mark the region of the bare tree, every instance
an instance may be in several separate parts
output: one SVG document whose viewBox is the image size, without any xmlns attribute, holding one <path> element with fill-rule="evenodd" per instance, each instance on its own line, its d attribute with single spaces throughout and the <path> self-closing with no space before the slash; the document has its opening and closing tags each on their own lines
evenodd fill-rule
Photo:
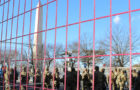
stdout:
<svg viewBox="0 0 140 90">
<path fill-rule="evenodd" d="M 46 59 L 45 64 L 47 65 L 47 69 L 48 67 L 49 69 L 52 62 L 54 57 L 54 45 L 50 44 L 49 43 L 46 47 L 46 57 L 45 57 Z M 57 58 L 62 57 L 61 53 L 65 51 L 64 50 L 62 46 L 63 45 L 58 45 L 56 46 L 55 57 Z M 44 55 L 44 54 L 43 53 L 43 55 Z"/>
<path fill-rule="evenodd" d="M 92 65 L 93 57 L 92 58 L 93 54 L 93 43 L 92 39 L 88 38 L 86 34 L 82 35 L 85 36 L 81 38 L 80 49 L 80 56 L 87 56 L 85 58 L 81 58 L 80 60 L 82 63 L 87 65 L 88 67 L 88 68 Z M 73 57 L 74 56 L 77 56 L 78 54 L 78 42 L 72 42 L 69 46 L 69 47 L 72 52 Z M 105 53 L 105 51 L 99 48 L 96 48 L 95 51 L 95 55 L 104 55 Z M 95 64 L 99 63 L 97 64 L 101 63 L 102 63 L 102 62 L 104 58 L 105 57 L 95 57 Z M 74 61 L 73 62 L 74 65 L 77 61 L 77 59 L 74 59 L 70 61 Z"/>
<path fill-rule="evenodd" d="M 10 51 L 10 50 L 3 51 L 2 49 L 1 54 L 1 63 L 4 64 L 4 59 L 5 61 L 5 65 L 7 63 L 8 66 L 15 62 L 15 51 L 13 50 Z M 19 59 L 20 55 L 19 51 L 18 53 L 17 51 L 16 58 Z M 10 62 L 9 63 L 9 61 L 10 61 Z"/>
<path fill-rule="evenodd" d="M 129 41 L 129 29 L 128 31 L 123 28 L 119 27 L 115 27 L 117 28 L 113 29 L 112 36 L 112 54 L 118 54 L 113 56 L 112 57 L 112 66 L 116 67 L 115 66 L 123 67 L 127 65 L 128 63 L 129 65 L 129 55 L 125 55 L 125 54 L 129 54 L 130 50 Z M 103 51 L 104 49 L 107 55 L 108 54 L 109 56 L 110 52 L 110 37 L 108 32 L 108 35 L 106 39 L 105 40 L 101 40 L 100 43 L 100 47 Z M 138 36 L 135 35 L 135 33 L 133 33 L 132 42 L 132 51 L 135 51 L 136 49 L 137 44 L 138 46 L 139 40 Z M 106 58 L 105 57 L 106 61 L 107 62 L 110 60 Z M 136 57 L 134 56 L 132 56 L 132 59 Z M 105 63 L 108 64 L 109 66 L 109 63 Z M 121 55 L 118 55 L 119 54 Z"/>
</svg>

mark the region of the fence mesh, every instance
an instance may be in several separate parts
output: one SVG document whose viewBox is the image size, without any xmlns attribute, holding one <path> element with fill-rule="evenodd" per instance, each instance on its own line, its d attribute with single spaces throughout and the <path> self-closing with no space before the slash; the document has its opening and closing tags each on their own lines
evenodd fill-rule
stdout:
<svg viewBox="0 0 140 90">
<path fill-rule="evenodd" d="M 136 29 L 139 29 L 138 26 L 134 27 L 140 21 L 134 22 L 135 18 L 133 16 L 139 15 L 140 8 L 134 8 L 134 2 L 136 7 L 138 1 L 126 0 L 122 1 L 108 0 L 104 1 L 100 0 L 88 0 L 90 1 L 82 0 L 27 0 L 0 0 L 0 33 L 1 37 L 0 42 L 0 62 L 1 67 L 0 76 L 0 86 L 1 90 L 7 89 L 32 90 L 32 89 L 37 90 L 79 90 L 106 90 L 104 88 L 96 83 L 98 83 L 96 70 L 98 66 L 105 69 L 105 75 L 107 84 L 105 87 L 110 90 L 117 88 L 117 83 L 114 81 L 115 69 L 126 71 L 127 77 L 125 83 L 122 87 L 123 88 L 131 90 L 136 87 L 133 82 L 133 72 L 139 71 L 139 45 L 139 41 L 136 36 L 131 33 L 139 33 Z M 89 81 L 86 87 L 84 72 L 87 72 L 87 79 Z M 121 15 L 124 20 L 125 25 L 123 25 L 119 24 Z M 135 29 L 132 32 L 132 27 Z M 121 86 L 119 84 L 119 89 Z"/>
</svg>

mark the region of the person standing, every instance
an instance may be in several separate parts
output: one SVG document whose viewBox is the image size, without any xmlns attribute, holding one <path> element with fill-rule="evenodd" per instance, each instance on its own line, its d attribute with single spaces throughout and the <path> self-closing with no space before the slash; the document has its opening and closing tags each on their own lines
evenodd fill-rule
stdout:
<svg viewBox="0 0 140 90">
<path fill-rule="evenodd" d="M 5 90 L 9 90 L 10 88 L 9 83 L 9 79 L 8 75 L 9 77 L 9 72 L 7 68 L 4 74 L 5 86 Z"/>
<path fill-rule="evenodd" d="M 105 69 L 102 69 L 101 71 L 103 75 L 102 85 L 102 89 L 105 90 L 106 90 L 107 86 L 107 84 L 106 77 L 104 73 L 105 73 Z"/>
<path fill-rule="evenodd" d="M 117 90 L 121 89 L 120 88 L 120 84 L 119 84 L 121 81 L 121 69 L 118 69 L 117 79 L 116 80 Z"/>
<path fill-rule="evenodd" d="M 95 70 L 94 74 L 95 72 L 94 76 L 95 74 L 94 82 L 95 86 L 94 87 L 95 89 L 93 90 L 103 90 L 102 87 L 103 75 L 99 70 L 99 67 L 97 66 L 95 66 Z"/>
<path fill-rule="evenodd" d="M 139 70 L 137 75 L 139 76 L 136 78 L 135 84 L 134 87 L 135 85 L 134 90 L 140 90 L 140 72 Z"/>
<path fill-rule="evenodd" d="M 119 74 L 117 70 L 117 68 L 115 68 L 114 75 L 114 83 L 115 87 L 114 85 L 114 90 L 117 90 L 117 85 L 116 81 Z"/>
<path fill-rule="evenodd" d="M 14 74 L 14 69 L 11 68 L 10 71 L 10 88 L 13 90 L 13 86 Z"/>
<path fill-rule="evenodd" d="M 51 81 L 52 77 L 49 71 L 49 69 L 46 69 L 45 74 L 45 88 L 48 88 L 46 89 L 51 88 Z"/>
<path fill-rule="evenodd" d="M 112 71 L 111 76 L 111 81 L 112 89 L 115 90 L 115 76 L 114 71 Z M 107 78 L 109 79 L 109 77 Z M 108 80 L 108 81 L 109 81 L 110 80 Z"/>
<path fill-rule="evenodd" d="M 135 87 L 136 79 L 138 75 L 136 71 L 136 69 L 134 69 L 133 72 L 133 87 Z"/>
<path fill-rule="evenodd" d="M 60 85 L 60 82 L 59 71 L 57 67 L 55 70 L 55 76 L 54 85 L 56 89 L 59 89 Z"/>
<path fill-rule="evenodd" d="M 126 81 L 125 72 L 123 70 L 120 75 L 120 81 L 119 82 L 120 90 L 124 90 L 125 83 Z"/>
<path fill-rule="evenodd" d="M 41 86 L 41 74 L 40 69 L 37 69 L 36 76 L 36 90 L 40 90 Z"/>
<path fill-rule="evenodd" d="M 15 66 L 14 70 L 15 68 L 15 84 L 17 84 L 18 76 L 17 68 Z"/>
<path fill-rule="evenodd" d="M 26 67 L 24 67 L 22 68 L 21 77 L 21 81 L 22 87 L 21 85 L 21 90 L 26 90 L 26 84 L 25 86 L 26 82 L 27 72 L 26 71 Z"/>
<path fill-rule="evenodd" d="M 3 82 L 3 72 L 1 67 L 0 72 L 0 90 L 2 90 Z"/>
<path fill-rule="evenodd" d="M 91 87 L 90 81 L 90 77 L 87 69 L 85 69 L 82 74 L 83 86 L 83 90 L 90 90 L 90 85 Z"/>
</svg>

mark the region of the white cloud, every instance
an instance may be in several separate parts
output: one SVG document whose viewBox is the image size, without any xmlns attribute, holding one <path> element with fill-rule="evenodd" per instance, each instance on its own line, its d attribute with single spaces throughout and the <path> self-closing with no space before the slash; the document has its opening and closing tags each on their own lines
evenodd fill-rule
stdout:
<svg viewBox="0 0 140 90">
<path fill-rule="evenodd" d="M 118 15 L 116 16 L 115 16 L 113 20 L 115 24 L 119 24 L 120 20 L 120 16 Z"/>
</svg>

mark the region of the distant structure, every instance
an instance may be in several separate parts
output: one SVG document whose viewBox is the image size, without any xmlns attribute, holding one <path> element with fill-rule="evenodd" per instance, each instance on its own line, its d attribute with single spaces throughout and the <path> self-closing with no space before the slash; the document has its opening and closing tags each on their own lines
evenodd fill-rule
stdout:
<svg viewBox="0 0 140 90">
<path fill-rule="evenodd" d="M 42 58 L 42 54 L 43 50 L 41 49 L 43 49 L 42 40 L 42 33 L 39 31 L 42 31 L 43 15 L 43 11 L 42 7 L 39 6 L 41 6 L 41 2 L 39 2 L 37 6 L 38 8 L 36 10 L 35 24 L 35 28 L 34 33 L 35 31 L 33 45 L 34 45 L 33 48 L 33 59 L 41 59 Z M 35 33 L 38 32 L 40 33 Z"/>
</svg>

